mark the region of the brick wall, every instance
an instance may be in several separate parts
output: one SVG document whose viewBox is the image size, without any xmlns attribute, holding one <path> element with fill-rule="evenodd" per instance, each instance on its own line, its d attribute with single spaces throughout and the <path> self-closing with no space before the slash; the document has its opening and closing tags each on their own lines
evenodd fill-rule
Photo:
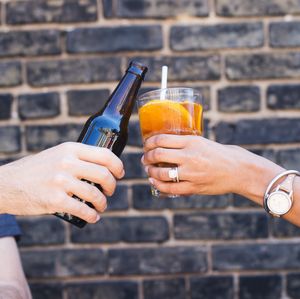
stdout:
<svg viewBox="0 0 300 299">
<path fill-rule="evenodd" d="M 76 140 L 81 128 L 87 117 L 102 105 L 122 75 L 129 60 L 138 58 L 149 65 L 150 69 L 143 90 L 158 88 L 161 64 L 168 64 L 170 68 L 170 85 L 196 87 L 202 91 L 206 105 L 206 135 L 211 139 L 226 143 L 240 144 L 289 168 L 300 168 L 300 50 L 300 2 L 295 0 L 100 0 L 6 1 L 1 0 L 0 62 L 0 161 L 4 163 L 41 150 L 67 140 Z M 129 144 L 123 157 L 127 173 L 110 202 L 108 211 L 99 223 L 79 230 L 53 217 L 18 218 L 24 234 L 19 244 L 26 273 L 35 298 L 50 299 L 201 299 L 255 299 L 300 298 L 300 229 L 278 219 L 271 220 L 259 207 L 236 195 L 208 196 L 194 196 L 163 200 L 153 200 L 150 196 L 147 180 L 139 162 L 142 150 L 137 115 L 133 115 L 131 123 Z"/>
</svg>

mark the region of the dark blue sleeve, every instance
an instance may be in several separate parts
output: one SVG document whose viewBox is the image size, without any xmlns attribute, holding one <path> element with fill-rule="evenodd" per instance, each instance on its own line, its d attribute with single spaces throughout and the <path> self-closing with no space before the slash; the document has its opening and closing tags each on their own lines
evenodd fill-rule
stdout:
<svg viewBox="0 0 300 299">
<path fill-rule="evenodd" d="M 21 235 L 21 231 L 18 225 L 14 216 L 7 214 L 0 214 L 0 238 L 3 237 L 11 236 L 18 237 Z"/>
</svg>

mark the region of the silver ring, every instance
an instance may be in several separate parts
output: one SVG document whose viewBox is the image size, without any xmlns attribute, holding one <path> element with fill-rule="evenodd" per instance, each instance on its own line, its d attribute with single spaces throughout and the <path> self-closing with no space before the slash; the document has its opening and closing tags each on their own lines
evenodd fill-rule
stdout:
<svg viewBox="0 0 300 299">
<path fill-rule="evenodd" d="M 179 180 L 178 167 L 174 167 L 172 168 L 168 171 L 168 175 L 170 179 L 174 182 L 177 182 L 178 184 Z"/>
</svg>

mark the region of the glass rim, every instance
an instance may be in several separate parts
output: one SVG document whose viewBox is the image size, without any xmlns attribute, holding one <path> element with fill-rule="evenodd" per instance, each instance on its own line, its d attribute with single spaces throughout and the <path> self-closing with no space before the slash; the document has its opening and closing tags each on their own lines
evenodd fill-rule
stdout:
<svg viewBox="0 0 300 299">
<path fill-rule="evenodd" d="M 145 100 L 145 98 L 149 97 L 153 94 L 161 93 L 164 91 L 169 91 L 167 90 L 174 91 L 178 90 L 183 91 L 193 91 L 192 96 L 196 96 L 200 97 L 201 95 L 201 93 L 197 89 L 189 87 L 168 87 L 164 89 L 156 89 L 148 91 L 142 94 L 138 97 L 137 101 L 141 101 Z"/>
</svg>

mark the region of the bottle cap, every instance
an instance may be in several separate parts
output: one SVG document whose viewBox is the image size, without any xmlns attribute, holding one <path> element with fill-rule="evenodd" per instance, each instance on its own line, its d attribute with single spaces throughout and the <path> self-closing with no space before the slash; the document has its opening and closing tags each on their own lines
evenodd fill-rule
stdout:
<svg viewBox="0 0 300 299">
<path fill-rule="evenodd" d="M 128 71 L 135 74 L 141 76 L 143 80 L 146 74 L 148 70 L 148 67 L 141 63 L 136 61 L 131 61 L 127 70 Z"/>
</svg>

